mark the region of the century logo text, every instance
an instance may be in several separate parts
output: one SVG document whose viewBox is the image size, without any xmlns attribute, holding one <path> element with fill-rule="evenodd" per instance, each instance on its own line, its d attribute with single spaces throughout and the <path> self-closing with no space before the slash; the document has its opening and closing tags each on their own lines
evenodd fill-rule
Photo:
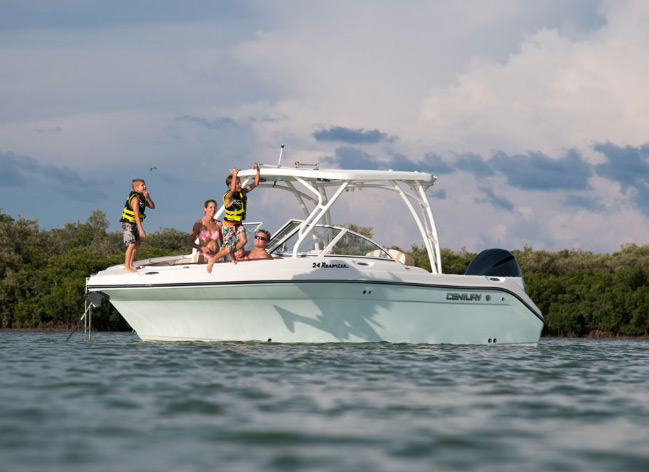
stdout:
<svg viewBox="0 0 649 472">
<path fill-rule="evenodd" d="M 446 300 L 463 301 L 480 301 L 482 297 L 482 294 L 478 294 L 458 293 L 448 292 L 446 295 Z"/>
</svg>

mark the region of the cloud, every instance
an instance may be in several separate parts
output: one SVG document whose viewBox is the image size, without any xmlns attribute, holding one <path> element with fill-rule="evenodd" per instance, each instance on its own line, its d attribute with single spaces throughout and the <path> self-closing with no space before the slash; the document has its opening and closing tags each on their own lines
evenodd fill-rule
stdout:
<svg viewBox="0 0 649 472">
<path fill-rule="evenodd" d="M 88 0 L 83 2 L 67 1 L 61 4 L 55 4 L 47 0 L 32 0 L 28 2 L 1 1 L 3 14 L 0 18 L 0 28 L 15 29 L 30 29 L 42 27 L 59 28 L 103 27 L 158 22 L 168 23 L 173 22 L 201 22 L 210 16 L 231 22 L 242 16 L 250 6 L 245 2 L 224 2 L 218 1 L 192 2 L 182 5 L 172 0 L 158 0 L 118 1 L 109 5 L 102 1 Z M 74 8 L 61 8 L 66 5 L 73 4 Z"/>
<path fill-rule="evenodd" d="M 422 167 L 421 163 L 413 161 L 409 159 L 404 155 L 400 153 L 397 153 L 392 155 L 390 159 L 386 164 L 388 168 L 397 171 L 428 171 L 428 169 L 424 170 Z"/>
<path fill-rule="evenodd" d="M 562 201 L 562 205 L 577 207 L 582 208 L 595 213 L 600 213 L 606 211 L 606 206 L 602 203 L 601 199 L 597 197 L 572 194 L 565 197 Z"/>
<path fill-rule="evenodd" d="M 434 187 L 430 187 L 428 191 L 426 192 L 428 196 L 434 198 L 442 200 L 445 200 L 447 197 L 446 190 L 444 189 L 434 189 Z M 433 189 L 435 190 L 430 190 Z"/>
<path fill-rule="evenodd" d="M 348 147 L 341 147 L 335 150 L 337 151 L 334 158 L 327 157 L 323 160 L 329 165 L 333 165 L 343 169 L 373 169 L 386 168 L 384 167 L 380 167 L 378 162 L 375 157 L 356 148 Z"/>
<path fill-rule="evenodd" d="M 649 128 L 649 90 L 645 84 L 649 71 L 649 4 L 642 0 L 505 1 L 421 2 L 410 4 L 333 1 L 296 8 L 295 2 L 217 2 L 201 0 L 180 6 L 170 0 L 110 3 L 66 1 L 80 5 L 71 12 L 45 0 L 1 2 L 2 68 L 12 73 L 0 76 L 3 104 L 0 114 L 1 147 L 36 159 L 1 156 L 0 183 L 4 201 L 14 202 L 18 213 L 32 201 L 33 216 L 75 219 L 68 197 L 56 199 L 66 189 L 79 195 L 92 186 L 85 177 L 118 180 L 141 176 L 149 177 L 161 211 L 153 212 L 168 225 L 186 226 L 186 214 L 181 207 L 173 218 L 163 198 L 185 193 L 187 201 L 204 201 L 232 165 L 247 166 L 253 161 L 276 162 L 278 144 L 286 144 L 285 160 L 319 161 L 340 167 L 428 171 L 441 179 L 428 193 L 436 201 L 445 242 L 472 245 L 485 234 L 505 245 L 532 244 L 617 248 L 623 237 L 645 242 L 649 229 L 647 184 L 633 175 L 643 170 L 647 157 L 641 150 Z M 125 175 L 127 161 L 142 165 L 135 175 Z M 592 144 L 609 142 L 620 146 L 595 149 Z M 120 201 L 122 190 L 104 191 Z M 50 209 L 41 206 L 46 193 Z M 430 48 L 443 42 L 451 48 Z"/>
<path fill-rule="evenodd" d="M 361 168 L 366 169 L 381 169 L 385 170 L 390 169 L 397 171 L 419 171 L 431 173 L 435 175 L 448 174 L 455 172 L 456 168 L 450 163 L 446 162 L 440 155 L 433 153 L 427 153 L 422 161 L 413 160 L 400 153 L 392 154 L 388 160 L 380 160 L 374 156 L 354 147 L 341 147 L 336 150 L 336 157 L 328 157 L 324 159 L 325 164 L 340 168 L 351 169 Z"/>
<path fill-rule="evenodd" d="M 646 131 L 649 126 L 649 95 L 645 79 L 649 74 L 649 3 L 642 1 L 591 2 L 604 20 L 588 22 L 588 30 L 575 36 L 555 23 L 559 15 L 545 25 L 524 32 L 518 48 L 503 59 L 492 57 L 476 58 L 475 65 L 459 73 L 453 83 L 431 89 L 421 105 L 421 119 L 417 126 L 421 133 L 428 131 L 439 143 L 483 154 L 494 148 L 510 153 L 520 153 L 532 148 L 551 155 L 561 149 L 582 148 L 594 141 L 610 140 L 637 146 L 646 140 Z M 577 9 L 593 11 L 582 3 Z"/>
<path fill-rule="evenodd" d="M 621 185 L 623 190 L 633 187 L 637 187 L 639 183 L 646 181 L 649 175 L 649 143 L 638 147 L 627 146 L 623 147 L 617 146 L 609 142 L 603 144 L 598 144 L 594 146 L 595 150 L 601 153 L 606 157 L 608 162 L 596 165 L 595 172 L 601 176 L 617 182 Z"/>
<path fill-rule="evenodd" d="M 433 153 L 427 153 L 424 157 L 422 164 L 422 168 L 431 173 L 436 175 L 449 174 L 453 173 L 456 169 L 452 165 L 445 161 L 440 155 Z"/>
<path fill-rule="evenodd" d="M 61 133 L 63 129 L 59 126 L 55 126 L 57 127 L 48 128 L 44 128 L 40 127 L 39 128 L 35 128 L 34 131 L 38 133 Z"/>
<path fill-rule="evenodd" d="M 639 210 L 649 216 L 649 185 L 648 181 L 649 171 L 649 143 L 636 147 L 629 146 L 621 147 L 609 142 L 595 145 L 594 149 L 604 155 L 608 161 L 594 166 L 595 172 L 600 176 L 619 183 L 623 192 L 631 191 L 632 200 Z"/>
<path fill-rule="evenodd" d="M 471 153 L 465 153 L 457 157 L 455 164 L 456 170 L 461 170 L 469 172 L 473 174 L 478 178 L 488 177 L 495 175 L 494 169 L 479 155 Z"/>
<path fill-rule="evenodd" d="M 478 182 L 479 196 L 474 198 L 475 203 L 488 204 L 499 210 L 513 212 L 516 207 L 509 199 L 494 192 L 492 184 L 484 180 L 502 175 L 509 187 L 502 187 L 501 192 L 507 192 L 510 187 L 528 191 L 561 191 L 580 192 L 592 190 L 588 180 L 594 175 L 594 166 L 584 160 L 577 150 L 567 150 L 557 159 L 538 152 L 510 155 L 503 152 L 495 152 L 488 160 L 476 153 L 462 153 L 453 160 L 445 159 L 434 153 L 426 153 L 422 161 L 414 160 L 396 152 L 387 160 L 380 160 L 375 156 L 354 147 L 341 147 L 336 150 L 335 158 L 325 158 L 326 164 L 346 168 L 389 169 L 404 171 L 423 171 L 438 175 L 466 172 L 474 176 Z M 607 179 L 619 181 L 625 188 L 632 187 L 635 205 L 644 205 L 649 212 L 649 189 L 642 176 L 649 175 L 649 144 L 638 148 L 618 148 L 610 144 L 596 145 L 595 149 L 610 156 L 613 161 L 623 160 L 626 165 L 617 165 L 613 162 L 597 165 L 598 175 Z M 607 208 L 599 197 L 573 193 L 560 200 L 561 204 L 585 209 L 598 214 Z M 445 189 L 437 190 L 428 194 L 431 198 L 446 199 Z"/>
<path fill-rule="evenodd" d="M 503 152 L 496 152 L 487 160 L 477 154 L 471 153 L 460 154 L 455 160 L 447 160 L 434 153 L 427 153 L 422 161 L 413 160 L 398 152 L 385 161 L 380 161 L 375 157 L 356 148 L 342 147 L 336 151 L 336 157 L 327 161 L 328 163 L 350 168 L 390 169 L 404 171 L 420 170 L 437 174 L 448 174 L 460 171 L 468 172 L 478 179 L 495 176 L 499 174 L 505 176 L 510 186 L 526 190 L 589 190 L 588 180 L 593 174 L 592 165 L 583 160 L 579 152 L 570 149 L 562 157 L 553 158 L 537 152 L 531 152 L 526 155 L 521 154 L 509 155 Z"/>
<path fill-rule="evenodd" d="M 553 158 L 537 152 L 509 155 L 503 152 L 496 152 L 487 160 L 477 154 L 471 153 L 460 154 L 455 160 L 447 160 L 434 153 L 427 153 L 421 161 L 413 160 L 400 153 L 395 153 L 387 160 L 381 160 L 357 148 L 349 147 L 341 147 L 337 149 L 335 158 L 327 158 L 325 162 L 345 168 L 390 169 L 402 171 L 424 171 L 436 174 L 449 174 L 459 171 L 467 172 L 475 176 L 479 180 L 499 174 L 505 177 L 508 185 L 528 191 L 533 190 L 589 190 L 588 180 L 593 174 L 592 165 L 583 160 L 579 152 L 575 150 L 568 150 L 562 157 Z"/>
<path fill-rule="evenodd" d="M 476 198 L 475 201 L 477 203 L 487 203 L 492 205 L 496 208 L 505 210 L 511 212 L 513 211 L 514 207 L 512 203 L 504 197 L 496 195 L 490 187 L 483 185 L 478 185 L 478 190 L 486 196 L 483 198 Z"/>
<path fill-rule="evenodd" d="M 186 122 L 192 124 L 197 124 L 205 127 L 209 129 L 219 129 L 227 127 L 232 127 L 237 126 L 237 122 L 229 117 L 222 117 L 211 120 L 201 117 L 185 115 L 185 116 L 176 117 L 173 121 L 180 122 Z"/>
<path fill-rule="evenodd" d="M 68 168 L 41 164 L 33 158 L 25 156 L 17 156 L 12 152 L 4 153 L 0 151 L 0 187 L 9 187 L 28 188 L 33 185 L 44 185 L 72 198 L 83 198 L 90 201 L 98 201 L 107 197 L 99 188 L 97 181 L 84 179 Z"/>
<path fill-rule="evenodd" d="M 531 152 L 526 155 L 508 155 L 502 152 L 497 152 L 488 160 L 488 164 L 506 176 L 508 185 L 526 190 L 584 190 L 589 188 L 588 179 L 592 174 L 592 166 L 583 160 L 577 150 L 569 150 L 564 157 L 556 159 L 551 158 L 541 153 Z"/>
<path fill-rule="evenodd" d="M 385 133 L 383 133 L 376 129 L 372 130 L 357 129 L 353 129 L 337 126 L 328 129 L 324 129 L 313 133 L 313 137 L 320 142 L 342 142 L 350 144 L 361 144 L 385 142 L 392 142 L 396 141 L 396 137 L 390 137 Z"/>
<path fill-rule="evenodd" d="M 16 156 L 12 153 L 4 153 L 0 152 L 0 187 L 22 187 L 27 181 L 25 174 L 29 172 L 31 165 L 33 165 L 34 160 L 26 157 L 20 165 Z"/>
</svg>

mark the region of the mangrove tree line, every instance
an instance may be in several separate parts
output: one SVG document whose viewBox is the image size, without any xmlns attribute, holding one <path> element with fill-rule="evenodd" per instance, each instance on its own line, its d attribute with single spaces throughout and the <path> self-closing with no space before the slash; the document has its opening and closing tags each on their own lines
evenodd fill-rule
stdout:
<svg viewBox="0 0 649 472">
<path fill-rule="evenodd" d="M 0 212 L 0 329 L 72 329 L 83 313 L 85 278 L 109 266 L 123 263 L 124 251 L 121 232 L 108 232 L 109 222 L 103 212 L 96 209 L 85 222 L 68 223 L 62 228 L 41 231 L 36 220 L 14 218 Z M 557 336 L 646 336 L 649 331 L 649 245 L 638 246 L 629 243 L 613 254 L 601 254 L 575 249 L 553 252 L 528 248 L 513 251 L 523 272 L 527 292 L 547 317 L 544 335 Z M 148 233 L 138 253 L 138 259 L 191 252 L 187 243 L 188 233 L 171 229 Z M 93 326 L 101 330 L 130 330 L 129 326 L 110 304 L 106 303 L 93 311 Z M 475 254 L 465 250 L 455 251 L 444 248 L 442 252 L 443 272 L 462 274 Z M 415 258 L 415 265 L 431 270 L 424 247 L 413 245 L 408 252 Z M 371 236 L 372 228 L 348 225 L 352 229 Z"/>
</svg>

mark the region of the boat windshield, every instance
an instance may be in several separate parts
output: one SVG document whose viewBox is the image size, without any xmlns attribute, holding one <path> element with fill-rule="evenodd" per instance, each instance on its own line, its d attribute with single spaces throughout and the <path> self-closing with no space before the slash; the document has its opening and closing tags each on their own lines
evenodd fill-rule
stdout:
<svg viewBox="0 0 649 472">
<path fill-rule="evenodd" d="M 368 238 L 346 228 L 324 225 L 317 225 L 309 236 L 300 246 L 298 254 L 303 255 L 318 255 L 322 253 L 326 256 L 342 256 L 340 255 L 367 257 L 386 259 L 394 259 L 387 251 L 379 245 Z M 297 220 L 292 220 L 281 228 L 272 239 L 268 250 L 269 254 L 283 254 L 288 255 L 292 253 L 299 238 L 298 228 L 302 222 Z"/>
</svg>

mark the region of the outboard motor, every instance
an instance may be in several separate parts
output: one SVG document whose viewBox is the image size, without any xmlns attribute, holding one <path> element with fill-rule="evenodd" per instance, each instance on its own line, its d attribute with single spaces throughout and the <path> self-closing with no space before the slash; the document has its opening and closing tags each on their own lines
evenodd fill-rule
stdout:
<svg viewBox="0 0 649 472">
<path fill-rule="evenodd" d="M 473 259 L 465 271 L 465 275 L 478 275 L 504 277 L 517 277 L 522 279 L 522 274 L 519 266 L 514 256 L 509 251 L 502 249 L 489 249 L 483 251 Z"/>
</svg>

